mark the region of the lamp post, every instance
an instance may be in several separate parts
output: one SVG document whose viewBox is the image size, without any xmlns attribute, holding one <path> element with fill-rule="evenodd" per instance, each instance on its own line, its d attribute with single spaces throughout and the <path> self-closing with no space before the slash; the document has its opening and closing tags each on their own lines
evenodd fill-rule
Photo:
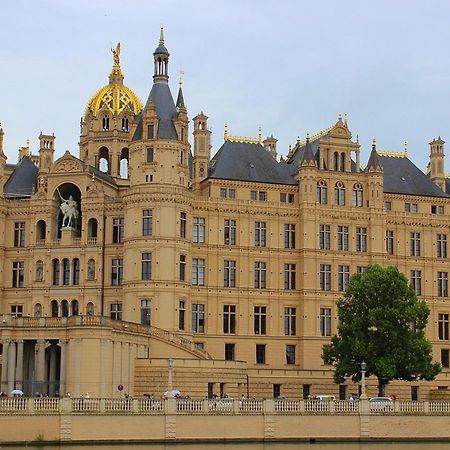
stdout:
<svg viewBox="0 0 450 450">
<path fill-rule="evenodd" d="M 361 394 L 360 399 L 366 400 L 367 399 L 366 390 L 366 382 L 365 378 L 366 368 L 367 367 L 365 362 L 363 361 L 361 364 Z"/>
</svg>

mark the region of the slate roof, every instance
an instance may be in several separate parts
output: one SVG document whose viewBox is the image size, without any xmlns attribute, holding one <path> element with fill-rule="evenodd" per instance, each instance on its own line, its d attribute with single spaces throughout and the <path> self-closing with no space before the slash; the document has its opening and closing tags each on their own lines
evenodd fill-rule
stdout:
<svg viewBox="0 0 450 450">
<path fill-rule="evenodd" d="M 366 171 L 373 170 L 377 170 L 381 169 L 381 164 L 376 150 L 375 147 L 372 147 L 371 153 L 366 167 Z"/>
<path fill-rule="evenodd" d="M 292 177 L 286 164 L 279 163 L 259 144 L 226 141 L 210 161 L 209 178 L 256 182 L 282 184 L 297 184 L 297 181 Z"/>
<path fill-rule="evenodd" d="M 37 184 L 38 169 L 29 157 L 25 156 L 19 163 L 7 181 L 4 186 L 4 193 L 8 195 L 17 196 L 31 196 L 35 187 Z"/>
<path fill-rule="evenodd" d="M 407 158 L 403 157 L 396 157 L 382 156 L 378 155 L 380 163 L 383 168 L 384 182 L 384 192 L 409 195 L 439 197 L 450 197 L 450 195 L 445 193 L 427 176 Z"/>
<path fill-rule="evenodd" d="M 143 116 L 150 105 L 150 103 L 153 103 L 159 120 L 157 131 L 157 138 L 164 139 L 178 139 L 178 137 L 173 121 L 178 115 L 173 98 L 168 84 L 164 81 L 155 81 L 152 88 L 142 114 Z M 133 136 L 133 141 L 142 139 L 143 134 L 142 115 Z"/>
</svg>

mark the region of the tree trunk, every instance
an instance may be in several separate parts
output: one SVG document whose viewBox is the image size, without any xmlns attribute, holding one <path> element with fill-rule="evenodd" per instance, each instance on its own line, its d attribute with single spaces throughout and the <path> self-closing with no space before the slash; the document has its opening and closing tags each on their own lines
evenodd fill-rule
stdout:
<svg viewBox="0 0 450 450">
<path fill-rule="evenodd" d="M 380 378 L 378 378 L 378 396 L 380 397 L 384 397 L 385 395 L 385 388 L 388 383 L 389 382 Z"/>
</svg>

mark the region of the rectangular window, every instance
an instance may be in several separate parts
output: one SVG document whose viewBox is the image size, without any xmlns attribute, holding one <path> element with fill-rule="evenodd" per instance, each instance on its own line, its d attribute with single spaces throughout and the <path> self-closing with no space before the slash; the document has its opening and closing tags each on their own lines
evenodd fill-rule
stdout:
<svg viewBox="0 0 450 450">
<path fill-rule="evenodd" d="M 258 261 L 257 260 L 254 264 L 254 287 L 258 289 L 265 289 L 266 287 L 266 262 Z"/>
<path fill-rule="evenodd" d="M 449 314 L 447 313 L 439 313 L 438 316 L 438 336 L 439 340 L 449 340 Z"/>
<path fill-rule="evenodd" d="M 186 255 L 180 255 L 179 260 L 179 277 L 180 281 L 185 281 L 186 275 Z"/>
<path fill-rule="evenodd" d="M 152 325 L 151 324 L 151 300 L 149 299 L 141 299 L 141 324 L 148 326 Z"/>
<path fill-rule="evenodd" d="M 331 289 L 331 265 L 327 264 L 320 264 L 320 289 L 323 291 L 330 291 Z"/>
<path fill-rule="evenodd" d="M 287 199 L 287 194 L 285 193 L 280 193 L 280 202 L 285 203 L 286 203 Z"/>
<path fill-rule="evenodd" d="M 289 249 L 295 249 L 295 245 L 296 231 L 295 224 L 285 224 L 284 227 L 284 248 Z"/>
<path fill-rule="evenodd" d="M 201 258 L 193 258 L 192 265 L 192 283 L 193 285 L 204 286 L 205 284 L 205 259 Z"/>
<path fill-rule="evenodd" d="M 153 210 L 149 209 L 145 209 L 147 210 L 143 210 L 142 217 L 143 232 L 143 236 L 151 236 L 152 234 L 152 222 Z"/>
<path fill-rule="evenodd" d="M 392 209 L 392 202 L 390 201 L 386 201 L 385 204 L 385 210 L 387 211 L 391 211 Z"/>
<path fill-rule="evenodd" d="M 236 305 L 223 305 L 223 332 L 226 334 L 235 334 L 236 332 Z"/>
<path fill-rule="evenodd" d="M 122 285 L 123 281 L 123 259 L 121 258 L 115 258 L 117 259 L 112 259 L 111 266 L 111 284 L 114 285 Z"/>
<path fill-rule="evenodd" d="M 184 301 L 179 301 L 178 321 L 178 326 L 179 330 L 185 330 L 185 326 L 186 308 L 186 302 Z"/>
<path fill-rule="evenodd" d="M 231 199 L 235 199 L 235 189 L 228 189 L 228 198 Z"/>
<path fill-rule="evenodd" d="M 13 264 L 12 283 L 12 287 L 19 288 L 24 287 L 24 262 L 22 261 L 16 261 L 11 264 Z"/>
<path fill-rule="evenodd" d="M 234 260 L 224 260 L 224 287 L 236 287 L 236 261 Z"/>
<path fill-rule="evenodd" d="M 320 308 L 320 333 L 322 337 L 326 337 L 331 336 L 331 308 Z"/>
<path fill-rule="evenodd" d="M 224 224 L 224 244 L 227 245 L 236 245 L 236 220 L 229 219 L 225 219 Z"/>
<path fill-rule="evenodd" d="M 265 306 L 254 306 L 254 333 L 257 334 L 261 335 L 265 335 L 267 330 L 266 328 L 267 312 L 267 307 Z"/>
<path fill-rule="evenodd" d="M 296 333 L 296 308 L 294 307 L 285 307 L 284 310 L 284 334 L 287 336 L 294 336 Z"/>
<path fill-rule="evenodd" d="M 291 364 L 295 364 L 295 348 L 296 346 L 291 344 L 287 344 L 286 347 L 286 364 L 290 365 Z"/>
<path fill-rule="evenodd" d="M 252 201 L 256 201 L 257 199 L 257 191 L 251 191 L 250 194 L 250 198 Z"/>
<path fill-rule="evenodd" d="M 421 271 L 419 270 L 411 270 L 410 275 L 410 279 L 411 285 L 415 292 L 417 296 L 421 296 L 422 295 L 421 284 Z"/>
<path fill-rule="evenodd" d="M 181 212 L 180 215 L 180 238 L 186 238 L 186 229 L 187 219 L 187 215 L 185 212 Z"/>
<path fill-rule="evenodd" d="M 394 231 L 392 230 L 386 230 L 386 248 L 387 254 L 392 255 L 394 254 Z"/>
<path fill-rule="evenodd" d="M 193 220 L 193 242 L 196 243 L 204 243 L 205 241 L 205 222 L 206 222 L 204 217 L 194 217 Z"/>
<path fill-rule="evenodd" d="M 441 349 L 441 363 L 442 367 L 447 368 L 449 368 L 449 350 L 447 349 Z"/>
<path fill-rule="evenodd" d="M 438 296 L 441 297 L 447 297 L 448 295 L 448 272 L 438 272 L 437 282 L 438 286 L 437 285 L 438 291 Z"/>
<path fill-rule="evenodd" d="M 365 272 L 366 272 L 367 268 L 366 266 L 357 266 L 357 270 L 356 271 L 357 273 L 361 273 L 361 274 Z"/>
<path fill-rule="evenodd" d="M 296 288 L 296 265 L 292 263 L 285 263 L 284 266 L 284 289 L 289 290 L 297 289 Z"/>
<path fill-rule="evenodd" d="M 192 303 L 192 332 L 199 333 L 204 333 L 205 331 L 205 305 L 203 304 L 198 304 L 194 303 L 193 305 Z"/>
<path fill-rule="evenodd" d="M 265 364 L 266 362 L 266 345 L 264 344 L 256 344 L 256 363 L 259 364 Z"/>
<path fill-rule="evenodd" d="M 349 283 L 350 274 L 350 270 L 348 265 L 339 265 L 338 268 L 338 290 L 342 292 L 346 291 L 348 287 Z"/>
<path fill-rule="evenodd" d="M 319 224 L 319 248 L 322 250 L 329 250 L 330 248 L 330 225 L 323 224 Z"/>
<path fill-rule="evenodd" d="M 228 198 L 227 197 L 227 189 L 225 188 L 221 188 L 220 191 L 220 197 L 224 199 Z"/>
<path fill-rule="evenodd" d="M 445 234 L 437 234 L 437 257 L 440 258 L 447 258 L 447 235 Z"/>
<path fill-rule="evenodd" d="M 365 227 L 356 227 L 356 251 L 359 252 L 366 252 L 367 250 L 367 228 Z"/>
<path fill-rule="evenodd" d="M 255 246 L 258 247 L 266 247 L 266 222 L 262 222 L 256 221 L 255 224 L 254 228 L 255 238 Z"/>
<path fill-rule="evenodd" d="M 11 315 L 14 317 L 23 317 L 23 305 L 11 305 Z"/>
<path fill-rule="evenodd" d="M 110 315 L 111 319 L 116 320 L 122 320 L 122 304 L 120 303 L 114 303 L 110 304 Z"/>
<path fill-rule="evenodd" d="M 149 162 L 153 162 L 154 160 L 154 151 L 153 147 L 148 147 L 147 150 L 146 154 L 147 156 L 146 161 Z"/>
<path fill-rule="evenodd" d="M 418 212 L 418 205 L 415 203 L 405 203 L 405 212 L 416 213 Z"/>
<path fill-rule="evenodd" d="M 153 124 L 149 124 L 148 126 L 147 124 L 147 139 L 153 139 L 154 137 L 154 126 Z"/>
<path fill-rule="evenodd" d="M 142 264 L 142 274 L 141 279 L 144 280 L 151 280 L 152 274 L 152 253 L 145 252 L 143 253 L 142 254 L 142 260 L 141 258 Z"/>
<path fill-rule="evenodd" d="M 421 251 L 420 250 L 420 233 L 418 232 L 411 232 L 410 235 L 410 256 L 420 256 Z"/>
<path fill-rule="evenodd" d="M 235 359 L 235 344 L 233 343 L 225 343 L 224 354 L 226 362 L 227 361 L 234 361 Z"/>
<path fill-rule="evenodd" d="M 250 199 L 253 201 L 259 200 L 260 201 L 266 201 L 267 199 L 267 195 L 266 191 L 251 191 L 250 194 Z"/>
<path fill-rule="evenodd" d="M 14 247 L 24 247 L 25 245 L 25 224 L 24 220 L 19 222 L 15 222 L 14 225 Z"/>
<path fill-rule="evenodd" d="M 445 212 L 444 206 L 442 205 L 432 205 L 431 208 L 431 213 L 434 214 L 443 215 Z"/>
<path fill-rule="evenodd" d="M 338 225 L 338 250 L 341 251 L 348 251 L 349 249 L 349 230 L 348 226 L 340 225 Z"/>
<path fill-rule="evenodd" d="M 115 243 L 122 243 L 124 239 L 124 218 L 122 217 L 116 217 L 112 219 L 112 242 Z"/>
</svg>

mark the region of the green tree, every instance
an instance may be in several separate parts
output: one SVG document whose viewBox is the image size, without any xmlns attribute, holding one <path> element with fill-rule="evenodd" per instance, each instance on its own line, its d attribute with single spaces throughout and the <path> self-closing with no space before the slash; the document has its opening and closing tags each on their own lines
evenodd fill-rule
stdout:
<svg viewBox="0 0 450 450">
<path fill-rule="evenodd" d="M 343 297 L 337 301 L 338 315 L 339 319 L 338 334 L 333 336 L 330 344 L 324 346 L 322 356 L 325 362 L 334 365 L 334 382 L 343 383 L 346 377 L 351 377 L 352 381 L 357 382 L 361 380 L 361 362 L 365 362 L 367 366 L 366 375 L 378 377 L 378 395 L 383 396 L 385 386 L 393 379 L 409 381 L 420 379 L 433 380 L 441 369 L 440 363 L 432 363 L 432 348 L 424 333 L 430 311 L 425 302 L 417 299 L 415 292 L 404 275 L 395 267 L 384 268 L 378 265 L 369 265 L 366 271 L 352 276 L 348 288 Z"/>
</svg>

